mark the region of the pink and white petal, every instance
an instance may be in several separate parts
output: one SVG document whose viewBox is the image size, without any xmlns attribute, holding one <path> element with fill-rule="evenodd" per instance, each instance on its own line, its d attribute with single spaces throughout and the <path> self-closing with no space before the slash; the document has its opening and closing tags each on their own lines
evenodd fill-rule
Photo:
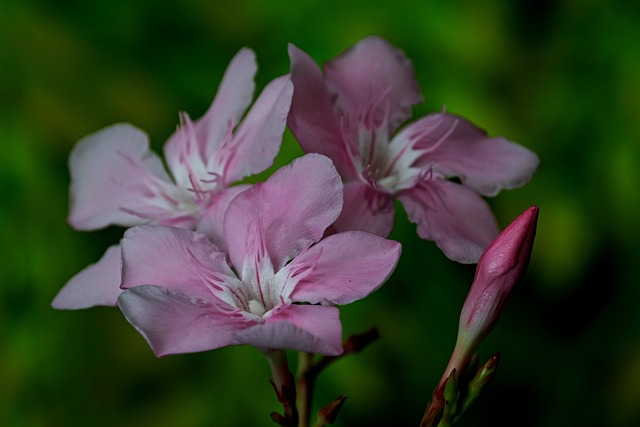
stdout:
<svg viewBox="0 0 640 427">
<path fill-rule="evenodd" d="M 198 144 L 198 150 L 203 160 L 210 159 L 220 147 L 228 132 L 236 127 L 251 102 L 255 88 L 254 76 L 257 70 L 255 54 L 251 49 L 243 48 L 234 56 L 226 70 L 214 100 L 205 114 L 193 124 L 195 137 Z M 170 171 L 180 170 L 180 144 L 178 138 L 178 131 L 170 137 L 164 148 L 165 157 Z"/>
<path fill-rule="evenodd" d="M 294 92 L 287 124 L 305 152 L 310 153 L 320 153 L 332 159 L 337 169 L 344 178 L 348 179 L 356 177 L 357 173 L 348 154 L 339 123 L 334 111 L 331 99 L 319 67 L 310 56 L 292 44 L 289 44 L 289 53 L 291 68 L 290 78 L 294 86 Z"/>
<path fill-rule="evenodd" d="M 520 187 L 530 181 L 537 168 L 539 161 L 537 155 L 522 146 L 500 137 L 488 137 L 487 133 L 461 117 L 449 114 L 432 114 L 409 126 L 402 134 L 416 141 L 418 147 L 428 148 L 429 152 L 421 157 L 417 163 L 425 168 L 432 167 L 434 171 L 448 177 L 459 177 L 462 183 L 479 193 L 488 196 L 494 196 L 503 189 L 511 189 Z"/>
<path fill-rule="evenodd" d="M 419 87 L 411 61 L 398 49 L 382 38 L 376 37 L 367 37 L 324 66 L 324 73 L 329 91 L 338 96 L 334 105 L 353 118 L 360 116 L 369 115 L 372 122 L 368 128 L 377 128 L 387 120 L 391 132 L 411 116 L 412 106 L 422 100 Z"/>
<path fill-rule="evenodd" d="M 96 306 L 116 306 L 118 295 L 122 292 L 120 288 L 121 278 L 121 250 L 120 245 L 114 245 L 109 248 L 97 263 L 90 265 L 81 271 L 68 281 L 55 297 L 51 306 L 56 309 L 81 309 Z"/>
<path fill-rule="evenodd" d="M 377 191 L 367 184 L 361 181 L 352 181 L 344 184 L 344 203 L 342 211 L 332 228 L 338 232 L 356 230 L 366 231 L 382 237 L 387 237 L 390 233 L 393 227 L 395 212 L 394 199 L 388 194 Z"/>
<path fill-rule="evenodd" d="M 223 166 L 224 185 L 229 185 L 242 179 L 247 176 L 262 172 L 272 165 L 275 157 L 279 151 L 290 107 L 293 90 L 293 85 L 288 76 L 283 76 L 274 80 L 267 85 L 249 111 L 233 136 L 231 144 L 220 147 L 219 155 L 227 160 Z"/>
<path fill-rule="evenodd" d="M 124 290 L 118 299 L 118 305 L 128 321 L 140 332 L 150 345 L 155 355 L 159 357 L 164 355 L 205 351 L 231 345 L 241 344 L 235 337 L 236 333 L 252 324 L 241 313 L 231 313 L 222 311 L 208 300 L 171 291 L 163 287 L 147 285 Z"/>
<path fill-rule="evenodd" d="M 342 327 L 339 317 L 339 310 L 335 307 L 307 305 L 292 305 L 278 311 L 264 322 L 238 332 L 234 337 L 240 342 L 263 349 L 287 349 L 334 356 L 340 355 L 343 351 L 341 340 L 342 332 Z"/>
<path fill-rule="evenodd" d="M 84 138 L 75 146 L 70 155 L 69 164 L 71 177 L 69 222 L 75 229 L 88 230 L 99 229 L 112 224 L 130 226 L 146 223 L 150 221 L 130 212 L 146 210 L 148 204 L 152 206 L 157 193 L 153 190 L 160 186 L 173 186 L 165 171 L 160 158 L 150 151 L 147 135 L 140 130 L 128 124 L 116 124 L 103 129 Z"/>
<path fill-rule="evenodd" d="M 213 155 L 219 149 L 217 145 L 222 139 L 229 128 L 234 129 L 251 103 L 255 89 L 254 79 L 257 69 L 257 65 L 254 51 L 244 47 L 232 59 L 226 70 L 216 96 L 209 109 L 202 118 L 195 123 L 197 138 L 205 141 L 205 159 Z"/>
<path fill-rule="evenodd" d="M 400 243 L 361 231 L 349 231 L 327 237 L 301 254 L 284 268 L 290 271 L 299 274 L 301 278 L 290 296 L 291 300 L 296 302 L 347 304 L 365 297 L 380 287 L 390 276 L 397 264 L 401 251 Z"/>
<path fill-rule="evenodd" d="M 196 228 L 197 232 L 205 234 L 210 241 L 222 252 L 226 252 L 226 243 L 224 239 L 223 226 L 223 219 L 230 203 L 237 195 L 251 187 L 251 185 L 237 185 L 225 189 L 217 194 L 202 216 Z"/>
<path fill-rule="evenodd" d="M 398 194 L 398 198 L 404 206 L 411 221 L 418 224 L 417 230 L 420 237 L 427 240 L 433 240 L 449 259 L 463 263 L 476 263 L 484 250 L 498 234 L 499 230 L 494 217 L 488 205 L 477 193 L 467 187 L 435 177 L 431 179 L 423 181 L 411 189 Z"/>
<path fill-rule="evenodd" d="M 317 154 L 307 154 L 275 172 L 266 182 L 257 184 L 235 197 L 228 207 L 224 222 L 224 234 L 228 247 L 230 259 L 237 271 L 242 271 L 245 260 L 254 259 L 257 248 L 265 248 L 276 272 L 287 262 L 321 238 L 326 228 L 336 220 L 342 207 L 343 200 L 341 179 L 332 163 L 327 157 Z"/>
<path fill-rule="evenodd" d="M 207 239 L 205 235 L 187 230 L 172 227 L 156 226 L 141 226 L 127 230 L 122 241 L 122 288 L 126 289 L 142 285 L 157 285 L 166 287 L 170 290 L 208 299 L 213 298 L 212 288 L 216 289 L 227 282 L 227 278 L 235 276 L 228 266 L 224 254 Z"/>
</svg>

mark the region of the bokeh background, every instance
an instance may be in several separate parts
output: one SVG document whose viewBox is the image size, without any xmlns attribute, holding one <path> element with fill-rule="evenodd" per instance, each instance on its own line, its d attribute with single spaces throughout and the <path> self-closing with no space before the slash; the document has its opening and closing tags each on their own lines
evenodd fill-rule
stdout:
<svg viewBox="0 0 640 427">
<path fill-rule="evenodd" d="M 78 139 L 111 123 L 127 121 L 147 130 L 157 153 L 178 122 L 178 110 L 198 118 L 210 104 L 227 62 L 244 45 L 256 50 L 259 63 L 258 90 L 274 77 L 288 72 L 287 42 L 294 43 L 322 63 L 367 35 L 378 34 L 402 49 L 412 59 L 426 101 L 414 109 L 415 118 L 443 107 L 469 118 L 495 135 L 503 135 L 537 152 L 542 162 L 533 182 L 520 189 L 501 193 L 490 202 L 502 227 L 533 203 L 541 206 L 539 228 L 531 266 L 524 280 L 519 284 L 493 334 L 479 348 L 482 359 L 501 351 L 500 369 L 488 392 L 461 421 L 459 426 L 640 426 L 640 282 L 637 278 L 640 230 L 640 2 L 598 0 L 449 2 L 398 0 L 391 2 L 318 0 L 152 1 L 104 1 L 2 0 L 0 7 L 0 311 L 0 426 L 227 426 L 272 425 L 267 413 L 280 408 L 267 380 L 270 374 L 262 354 L 250 347 L 233 347 L 205 353 L 157 358 L 115 307 L 56 312 L 49 304 L 63 284 L 120 238 L 123 230 L 115 227 L 92 233 L 75 232 L 66 223 L 69 178 L 66 157 Z M 458 315 L 475 268 L 451 263 L 430 242 L 420 241 L 403 211 L 398 212 L 394 235 L 405 247 L 393 279 L 374 295 L 341 310 L 346 335 L 377 326 L 383 337 L 360 354 L 337 362 L 318 379 L 317 405 L 344 393 L 348 398 L 337 426 L 418 425 L 426 403 L 445 366 L 455 340 Z M 288 131 L 277 164 L 284 165 L 301 152 Z"/>
</svg>

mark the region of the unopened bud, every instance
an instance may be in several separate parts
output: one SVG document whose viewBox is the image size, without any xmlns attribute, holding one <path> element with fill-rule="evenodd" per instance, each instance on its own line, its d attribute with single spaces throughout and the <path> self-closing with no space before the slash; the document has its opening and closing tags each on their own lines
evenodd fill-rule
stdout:
<svg viewBox="0 0 640 427">
<path fill-rule="evenodd" d="M 459 395 L 459 383 L 457 371 L 454 369 L 449 376 L 445 384 L 444 395 L 445 402 L 451 406 L 453 406 L 457 400 Z"/>
<path fill-rule="evenodd" d="M 482 254 L 478 263 L 474 280 L 461 312 L 457 341 L 452 356 L 441 380 L 441 386 L 454 368 L 459 372 L 465 372 L 469 359 L 479 343 L 492 329 L 502 311 L 505 302 L 519 278 L 524 274 L 529 263 L 535 235 L 539 210 L 537 205 L 529 208 L 504 229 Z"/>
<path fill-rule="evenodd" d="M 498 364 L 500 357 L 500 353 L 495 353 L 490 359 L 477 369 L 476 375 L 469 384 L 470 391 L 476 392 L 479 394 L 482 390 L 493 378 L 495 374 Z"/>
<path fill-rule="evenodd" d="M 500 353 L 496 353 L 486 362 L 475 371 L 475 375 L 469 383 L 467 393 L 462 404 L 462 412 L 466 411 L 471 404 L 475 401 L 495 375 L 500 357 Z"/>
<path fill-rule="evenodd" d="M 341 395 L 324 407 L 318 411 L 318 418 L 322 425 L 326 425 L 333 424 L 345 401 L 347 397 Z"/>
<path fill-rule="evenodd" d="M 490 245 L 480 257 L 471 289 L 462 308 L 459 326 L 459 335 L 473 351 L 479 342 L 491 331 L 503 309 L 504 304 L 515 284 L 527 269 L 531 255 L 536 229 L 539 209 L 536 205 L 528 209 L 511 223 Z"/>
</svg>

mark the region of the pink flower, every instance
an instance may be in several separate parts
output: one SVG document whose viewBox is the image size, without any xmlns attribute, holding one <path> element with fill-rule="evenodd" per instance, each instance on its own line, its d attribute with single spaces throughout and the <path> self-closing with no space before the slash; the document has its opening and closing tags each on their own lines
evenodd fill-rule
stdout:
<svg viewBox="0 0 640 427">
<path fill-rule="evenodd" d="M 194 229 L 203 232 L 222 249 L 222 219 L 229 202 L 248 186 L 230 186 L 246 176 L 261 172 L 270 166 L 279 149 L 290 105 L 292 85 L 287 75 L 268 84 L 240 124 L 240 120 L 251 102 L 255 86 L 253 79 L 257 68 L 253 51 L 243 48 L 233 59 L 227 69 L 213 103 L 202 118 L 192 123 L 187 113 L 181 114 L 181 125 L 164 146 L 165 159 L 171 175 L 166 172 L 160 158 L 149 150 L 148 137 L 144 132 L 128 124 L 116 124 L 85 137 L 74 147 L 69 160 L 71 176 L 69 223 L 78 230 L 94 230 L 114 224 L 128 227 L 143 224 L 158 224 Z M 111 246 L 97 264 L 90 266 L 71 279 L 51 303 L 56 308 L 83 308 L 95 305 L 115 305 L 120 291 L 120 246 Z"/>
<path fill-rule="evenodd" d="M 412 65 L 404 54 L 384 40 L 370 36 L 324 66 L 324 76 L 309 55 L 290 44 L 291 76 L 295 88 L 288 124 L 304 151 L 325 154 L 333 160 L 345 183 L 345 206 L 335 225 L 336 230 L 358 229 L 373 232 L 384 237 L 390 233 L 394 218 L 394 198 L 400 199 L 412 222 L 417 223 L 420 237 L 434 241 L 450 259 L 466 263 L 476 262 L 484 249 L 499 232 L 491 210 L 480 195 L 493 196 L 501 190 L 520 187 L 530 180 L 538 164 L 538 157 L 528 150 L 503 138 L 491 138 L 483 131 L 460 117 L 443 113 L 429 115 L 405 127 L 394 135 L 399 126 L 410 117 L 412 106 L 422 99 Z"/>
<path fill-rule="evenodd" d="M 453 354 L 441 383 L 444 383 L 454 368 L 461 373 L 478 345 L 491 331 L 498 319 L 503 309 L 504 305 L 514 286 L 526 271 L 531 256 L 537 224 L 539 209 L 536 205 L 528 209 L 512 222 L 483 253 L 478 263 L 474 280 L 461 312 L 457 341 Z"/>
<path fill-rule="evenodd" d="M 249 344 L 262 349 L 289 349 L 333 355 L 342 353 L 341 328 L 338 310 L 333 304 L 346 304 L 364 297 L 382 285 L 394 269 L 400 254 L 400 244 L 359 230 L 339 233 L 320 240 L 325 230 L 339 216 L 343 199 L 341 179 L 330 160 L 317 154 L 308 154 L 276 172 L 264 184 L 258 184 L 237 196 L 230 204 L 224 218 L 224 238 L 227 243 L 231 268 L 224 254 L 201 233 L 171 227 L 151 226 L 135 227 L 126 232 L 122 243 L 124 292 L 119 297 L 118 304 L 128 320 L 146 339 L 157 356 L 209 350 L 229 345 Z"/>
</svg>

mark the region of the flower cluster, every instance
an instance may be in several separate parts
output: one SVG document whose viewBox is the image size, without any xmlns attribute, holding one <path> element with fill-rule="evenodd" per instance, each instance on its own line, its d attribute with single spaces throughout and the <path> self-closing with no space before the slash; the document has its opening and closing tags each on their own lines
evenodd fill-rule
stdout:
<svg viewBox="0 0 640 427">
<path fill-rule="evenodd" d="M 480 262 L 479 272 L 461 318 L 461 337 L 472 349 L 493 324 L 507 294 L 526 266 L 533 241 L 531 213 L 489 247 L 500 231 L 484 196 L 494 196 L 501 190 L 519 187 L 531 179 L 539 161 L 534 153 L 501 137 L 492 137 L 463 118 L 440 111 L 400 128 L 410 116 L 412 107 L 422 99 L 411 62 L 403 53 L 381 38 L 369 36 L 320 69 L 305 52 L 290 45 L 291 73 L 270 81 L 248 111 L 254 91 L 255 53 L 243 48 L 229 64 L 213 102 L 202 118 L 193 122 L 185 112 L 180 115 L 180 125 L 164 146 L 164 161 L 150 150 L 147 134 L 129 124 L 115 124 L 82 139 L 71 152 L 70 225 L 79 230 L 93 230 L 112 225 L 128 227 L 120 244 L 111 247 L 98 262 L 81 271 L 62 288 L 51 305 L 60 309 L 77 309 L 99 305 L 118 306 L 130 323 L 143 335 L 157 356 L 203 351 L 230 345 L 250 344 L 265 352 L 274 370 L 276 392 L 283 403 L 292 384 L 277 366 L 283 359 L 272 352 L 287 349 L 338 357 L 344 351 L 338 306 L 363 298 L 380 287 L 392 274 L 400 256 L 400 243 L 388 239 L 394 220 L 394 198 L 402 203 L 421 238 L 434 241 L 450 259 L 465 263 Z M 274 172 L 265 182 L 250 185 L 242 179 L 272 166 L 287 124 L 307 154 Z M 283 425 L 295 424 L 296 413 L 287 405 L 284 418 L 278 418 Z M 520 253 L 504 247 L 505 238 L 510 247 L 525 247 Z"/>
</svg>

